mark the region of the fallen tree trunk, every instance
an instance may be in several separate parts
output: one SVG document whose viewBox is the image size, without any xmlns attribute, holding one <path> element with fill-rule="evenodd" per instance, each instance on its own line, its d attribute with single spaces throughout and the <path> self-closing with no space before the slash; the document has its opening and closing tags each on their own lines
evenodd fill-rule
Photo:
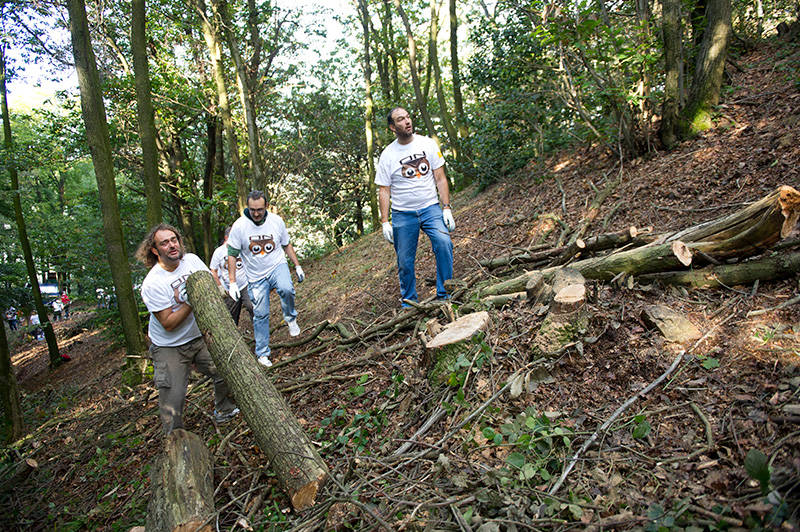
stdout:
<svg viewBox="0 0 800 532">
<path fill-rule="evenodd" d="M 792 232 L 800 216 L 800 193 L 788 186 L 782 186 L 766 197 L 734 213 L 663 237 L 656 243 L 599 257 L 582 260 L 569 265 L 589 279 L 610 280 L 621 273 L 640 275 L 673 270 L 708 261 L 750 257 L 765 250 Z M 483 288 L 480 292 L 481 297 L 525 290 L 525 286 L 534 272 L 527 272 L 517 277 Z M 550 267 L 540 272 L 548 281 L 560 267 Z"/>
<path fill-rule="evenodd" d="M 777 280 L 789 278 L 800 272 L 800 253 L 792 253 L 790 254 L 781 254 L 743 263 L 736 264 L 715 266 L 692 271 L 670 272 L 660 272 L 639 276 L 638 280 L 643 283 L 658 281 L 665 284 L 689 286 L 695 288 L 711 288 L 750 284 L 757 280 L 764 281 Z"/>
<path fill-rule="evenodd" d="M 203 526 L 214 511 L 214 493 L 212 461 L 210 453 L 204 441 L 196 435 L 183 429 L 176 429 L 165 438 L 165 446 L 163 454 L 157 458 L 151 477 L 152 489 L 146 521 L 146 531 L 151 532 L 186 532 L 190 531 L 211 532 L 212 527 L 208 525 Z"/>
<path fill-rule="evenodd" d="M 208 272 L 196 272 L 187 279 L 187 292 L 199 327 L 202 332 L 217 369 L 226 381 L 235 398 L 238 405 L 259 446 L 268 458 L 281 486 L 288 495 L 295 510 L 301 510 L 315 503 L 317 492 L 328 477 L 328 469 L 281 395 L 276 389 L 249 349 L 231 318 L 212 278 Z"/>
</svg>

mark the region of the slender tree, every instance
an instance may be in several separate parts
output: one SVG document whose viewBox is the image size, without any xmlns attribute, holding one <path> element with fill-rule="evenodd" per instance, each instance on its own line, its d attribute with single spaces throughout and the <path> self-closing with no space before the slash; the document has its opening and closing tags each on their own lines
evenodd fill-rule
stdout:
<svg viewBox="0 0 800 532">
<path fill-rule="evenodd" d="M 374 149 L 374 103 L 372 93 L 372 74 L 370 56 L 370 17 L 368 9 L 367 0 L 358 0 L 359 16 L 362 22 L 364 46 L 364 58 L 363 62 L 365 86 L 365 134 L 367 153 L 367 188 L 369 196 L 372 229 L 376 230 L 380 225 L 375 182 Z"/>
<path fill-rule="evenodd" d="M 238 145 L 229 103 L 222 60 L 222 50 L 218 32 L 212 20 L 209 18 L 205 0 L 192 0 L 194 7 L 201 19 L 202 30 L 212 64 L 212 74 L 217 95 L 218 108 L 221 115 L 227 141 L 229 154 L 233 166 L 236 183 L 238 208 L 241 213 L 245 207 L 245 199 L 248 192 L 248 187 L 240 157 Z"/>
<path fill-rule="evenodd" d="M 10 175 L 12 198 L 20 244 L 24 257 L 29 280 L 33 292 L 34 302 L 48 346 L 50 368 L 55 368 L 61 363 L 61 359 L 56 338 L 50 321 L 43 303 L 33 256 L 22 209 L 18 173 L 14 157 L 14 149 L 7 98 L 6 82 L 7 72 L 4 43 L 0 47 L 0 102 L 2 109 L 2 115 L 4 138 L 4 146 L 6 150 L 6 166 Z M 0 8 L 4 7 L 0 3 Z"/>
<path fill-rule="evenodd" d="M 433 0 L 431 3 L 431 17 L 429 43 L 429 63 L 432 65 L 435 88 L 441 119 L 446 129 L 451 148 L 457 161 L 461 159 L 459 142 L 457 132 L 454 126 L 448 107 L 441 76 L 441 71 L 438 56 L 438 36 L 439 28 L 438 23 L 441 4 L 441 0 Z"/>
<path fill-rule="evenodd" d="M 132 0 L 131 37 L 131 49 L 133 60 L 134 81 L 136 88 L 138 127 L 142 153 L 145 194 L 147 203 L 147 226 L 152 227 L 162 222 L 162 215 L 160 181 L 158 171 L 158 151 L 156 145 L 156 131 L 146 44 L 145 14 L 146 10 L 145 0 Z"/>
<path fill-rule="evenodd" d="M 455 121 L 458 135 L 462 141 L 468 137 L 468 132 L 466 119 L 464 111 L 461 83 L 460 65 L 458 51 L 458 22 L 456 4 L 456 0 L 449 0 L 450 45 L 451 67 Z M 465 157 L 469 156 L 467 152 L 468 148 L 466 143 L 460 143 L 462 149 L 457 153 L 463 158 L 459 162 L 463 163 Z"/>
<path fill-rule="evenodd" d="M 82 114 L 98 187 L 106 250 L 116 294 L 130 365 L 142 368 L 146 364 L 145 351 L 131 280 L 129 261 L 120 216 L 108 127 L 98 71 L 91 43 L 84 0 L 67 0 L 73 54 L 80 89 Z"/>
<path fill-rule="evenodd" d="M 401 0 L 394 0 L 394 4 L 402 20 L 407 33 L 409 65 L 411 72 L 412 80 L 417 106 L 424 122 L 428 134 L 438 142 L 438 138 L 431 118 L 427 108 L 427 102 L 423 94 L 418 72 L 418 66 L 416 56 L 416 44 L 408 16 L 401 3 Z"/>
<path fill-rule="evenodd" d="M 662 142 L 667 149 L 672 149 L 678 141 L 679 109 L 680 100 L 679 83 L 681 66 L 681 27 L 680 10 L 681 4 L 680 0 L 662 0 L 662 30 L 664 45 L 665 77 L 664 93 L 662 107 L 662 117 L 659 134 Z"/>
<path fill-rule="evenodd" d="M 16 379 L 11 361 L 10 352 L 4 326 L 0 326 L 0 403 L 4 412 L 3 421 L 3 429 L 5 436 L 5 443 L 9 444 L 19 439 L 23 432 L 23 420 L 20 406 L 19 393 Z"/>
<path fill-rule="evenodd" d="M 728 46 L 732 32 L 731 23 L 731 0 L 708 0 L 706 14 L 706 25 L 698 53 L 691 85 L 687 102 L 682 114 L 684 121 L 684 134 L 689 136 L 712 127 L 711 116 L 712 108 L 719 103 Z"/>
</svg>

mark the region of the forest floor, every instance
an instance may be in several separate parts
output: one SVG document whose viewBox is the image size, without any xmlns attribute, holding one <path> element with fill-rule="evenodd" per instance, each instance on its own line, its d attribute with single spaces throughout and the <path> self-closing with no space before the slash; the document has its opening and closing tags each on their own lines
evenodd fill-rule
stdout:
<svg viewBox="0 0 800 532">
<path fill-rule="evenodd" d="M 590 332 L 596 336 L 528 374 L 528 386 L 515 398 L 509 392 L 497 396 L 470 424 L 464 421 L 504 386 L 514 372 L 531 366 L 533 333 L 544 318 L 522 301 L 491 312 L 491 329 L 467 367 L 453 368 L 455 386 L 431 386 L 418 366 L 424 350 L 415 339 L 416 328 L 341 349 L 331 328 L 312 341 L 291 349 L 274 349 L 275 362 L 320 346 L 319 352 L 272 371 L 274 382 L 317 445 L 336 482 L 328 482 L 314 508 L 295 514 L 242 418 L 217 426 L 212 415 L 213 397 L 207 380 L 195 378 L 187 395 L 186 427 L 204 438 L 215 460 L 216 508 L 212 525 L 221 530 L 390 529 L 479 530 L 567 529 L 715 530 L 715 529 L 797 528 L 800 522 L 800 304 L 747 318 L 747 312 L 773 308 L 798 294 L 798 278 L 715 290 L 685 290 L 633 282 L 595 285 Z M 797 47 L 765 46 L 737 58 L 715 129 L 670 151 L 622 162 L 597 146 L 560 153 L 476 194 L 470 189 L 454 195 L 456 278 L 472 275 L 481 260 L 538 244 L 556 245 L 563 223 L 574 232 L 591 201 L 610 180 L 621 180 L 586 235 L 651 225 L 656 231 L 677 230 L 736 210 L 783 185 L 800 186 L 800 52 Z M 21 398 L 29 434 L 5 452 L 2 478 L 0 529 L 26 530 L 126 529 L 143 524 L 150 491 L 149 466 L 162 448 L 156 391 L 151 382 L 128 388 L 122 384 L 123 352 L 95 324 L 92 310 L 55 325 L 60 345 L 73 360 L 50 373 L 46 371 L 46 345 L 15 337 L 13 359 L 24 396 Z M 305 266 L 308 280 L 296 287 L 303 336 L 322 320 L 341 323 L 355 333 L 400 312 L 394 253 L 378 232 Z M 684 313 L 704 334 L 699 343 L 671 344 L 641 321 L 642 307 L 658 302 Z M 552 495 L 548 494 L 569 459 L 617 408 L 665 372 L 683 349 L 688 353 L 668 379 L 640 398 L 580 457 L 563 485 Z M 423 237 L 417 259 L 421 300 L 433 295 L 434 258 Z M 763 452 L 771 467 L 766 492 L 746 473 L 745 458 L 752 449 Z M 2 481 L 23 458 L 33 458 L 39 466 L 15 486 Z M 289 339 L 278 315 L 273 315 L 274 343 Z M 411 438 L 427 420 L 443 412 L 422 436 Z M 415 440 L 406 452 L 392 455 L 402 444 Z"/>
</svg>

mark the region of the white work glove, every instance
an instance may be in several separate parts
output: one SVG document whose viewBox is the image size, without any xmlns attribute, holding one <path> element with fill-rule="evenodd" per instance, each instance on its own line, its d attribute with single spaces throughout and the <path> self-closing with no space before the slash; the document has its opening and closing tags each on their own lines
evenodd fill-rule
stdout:
<svg viewBox="0 0 800 532">
<path fill-rule="evenodd" d="M 382 222 L 382 228 L 383 236 L 388 242 L 393 244 L 393 230 L 391 222 Z"/>
<path fill-rule="evenodd" d="M 234 301 L 238 301 L 240 297 L 240 291 L 238 287 L 236 282 L 232 282 L 230 285 L 228 292 L 230 296 Z"/>
<path fill-rule="evenodd" d="M 445 225 L 449 231 L 453 231 L 456 227 L 452 212 L 450 208 L 445 208 L 443 211 L 443 220 Z"/>
<path fill-rule="evenodd" d="M 304 281 L 305 277 L 304 271 L 303 271 L 302 267 L 298 264 L 295 269 L 298 281 L 298 283 L 302 283 Z"/>
<path fill-rule="evenodd" d="M 223 297 L 228 294 L 228 292 L 222 284 L 219 284 L 218 286 L 218 290 L 221 296 Z"/>
</svg>

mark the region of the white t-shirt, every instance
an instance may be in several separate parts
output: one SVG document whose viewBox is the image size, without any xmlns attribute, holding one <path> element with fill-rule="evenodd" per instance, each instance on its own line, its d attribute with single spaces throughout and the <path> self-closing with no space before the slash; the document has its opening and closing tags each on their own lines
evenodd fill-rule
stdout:
<svg viewBox="0 0 800 532">
<path fill-rule="evenodd" d="M 267 212 L 265 221 L 260 225 L 256 225 L 248 216 L 242 216 L 234 222 L 229 235 L 227 245 L 234 249 L 239 250 L 239 256 L 242 260 L 245 272 L 249 281 L 254 282 L 261 280 L 268 275 L 279 265 L 288 261 L 282 247 L 290 243 L 289 234 L 281 217 L 273 213 Z M 239 274 L 237 269 L 237 285 Z"/>
<path fill-rule="evenodd" d="M 155 313 L 171 307 L 174 312 L 186 299 L 186 292 L 185 283 L 190 274 L 199 271 L 209 271 L 200 258 L 193 254 L 187 252 L 175 270 L 170 272 L 161 267 L 158 263 L 153 266 L 142 283 L 141 292 L 142 298 L 148 310 L 151 314 L 149 322 L 149 335 L 153 344 L 160 347 L 172 347 L 185 344 L 201 335 L 192 311 L 173 331 L 167 331 L 156 317 Z"/>
<path fill-rule="evenodd" d="M 227 290 L 230 285 L 228 271 L 228 255 L 227 242 L 217 248 L 212 255 L 209 267 L 212 271 L 215 271 L 220 279 L 223 287 Z M 244 288 L 248 283 L 248 278 L 244 271 L 241 257 L 236 257 L 236 277 L 237 285 L 240 290 Z"/>
<path fill-rule="evenodd" d="M 63 309 L 63 303 L 59 300 L 61 299 L 57 299 L 53 301 L 52 306 L 54 312 L 61 312 Z"/>
<path fill-rule="evenodd" d="M 438 196 L 433 171 L 443 166 L 445 162 L 435 141 L 429 137 L 415 134 L 411 142 L 407 144 L 400 144 L 397 139 L 384 149 L 380 157 L 376 173 L 375 183 L 380 186 L 390 186 L 391 206 L 393 210 L 404 211 L 420 210 L 438 202 Z"/>
</svg>

